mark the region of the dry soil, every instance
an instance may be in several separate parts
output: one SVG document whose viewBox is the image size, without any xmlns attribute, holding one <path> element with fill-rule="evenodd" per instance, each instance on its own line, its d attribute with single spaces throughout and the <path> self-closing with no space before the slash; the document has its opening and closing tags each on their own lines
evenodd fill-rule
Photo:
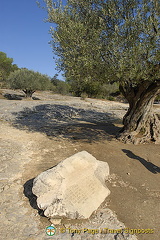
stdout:
<svg viewBox="0 0 160 240">
<path fill-rule="evenodd" d="M 32 209 L 33 205 L 25 195 L 25 188 L 26 184 L 43 171 L 54 166 L 62 160 L 70 156 L 79 151 L 86 150 L 99 160 L 108 162 L 110 169 L 110 176 L 106 183 L 111 192 L 110 196 L 107 199 L 107 205 L 111 210 L 117 214 L 118 219 L 131 229 L 153 229 L 154 233 L 150 234 L 137 234 L 138 240 L 160 240 L 160 145 L 151 144 L 143 145 L 127 145 L 117 141 L 115 137 L 122 124 L 122 117 L 126 111 L 129 105 L 122 103 L 90 99 L 82 100 L 78 98 L 68 97 L 46 93 L 35 93 L 35 100 L 15 100 L 23 93 L 3 90 L 0 101 L 0 149 L 1 163 L 0 178 L 1 196 L 0 200 L 1 208 L 1 224 L 0 228 L 1 234 L 0 238 L 8 240 L 13 239 L 55 239 L 42 237 L 45 227 L 51 224 L 46 218 L 39 215 L 37 209 Z M 155 110 L 160 112 L 160 106 L 156 105 Z"/>
</svg>

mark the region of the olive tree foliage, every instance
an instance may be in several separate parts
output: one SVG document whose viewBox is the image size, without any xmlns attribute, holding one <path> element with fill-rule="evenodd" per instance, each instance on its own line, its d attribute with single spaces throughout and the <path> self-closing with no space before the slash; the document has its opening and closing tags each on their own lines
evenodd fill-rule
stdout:
<svg viewBox="0 0 160 240">
<path fill-rule="evenodd" d="M 85 85 L 91 85 L 118 82 L 120 87 L 120 91 L 129 102 L 129 108 L 123 120 L 124 127 L 121 132 L 120 139 L 125 142 L 142 143 L 152 141 L 156 143 L 160 142 L 160 124 L 158 116 L 153 112 L 153 103 L 156 96 L 160 90 L 160 67 L 159 22 L 159 4 L 158 0 L 88 0 L 68 0 L 65 6 L 59 1 L 45 0 L 46 6 L 48 13 L 48 21 L 56 24 L 56 28 L 51 28 L 52 44 L 54 53 L 58 55 L 58 67 L 65 72 L 66 78 L 80 93 Z"/>
<path fill-rule="evenodd" d="M 49 16 L 48 21 L 57 23 L 57 29 L 51 28 L 51 34 L 53 39 L 51 42 L 54 53 L 58 56 L 57 65 L 59 69 L 65 71 L 65 77 L 72 87 L 73 92 L 79 97 L 83 91 L 87 92 L 89 96 L 92 88 L 96 95 L 96 93 L 99 87 L 98 81 L 106 78 L 106 64 L 101 61 L 100 53 L 101 43 L 99 36 L 101 30 L 96 22 L 96 16 L 92 10 L 92 13 L 88 13 L 88 5 L 87 1 L 83 1 L 83 8 L 87 8 L 83 16 L 77 14 L 78 9 L 75 8 L 71 5 L 63 7 L 60 2 L 47 1 L 48 11 Z"/>
<path fill-rule="evenodd" d="M 17 65 L 15 64 L 13 64 L 13 58 L 11 58 L 7 57 L 6 53 L 2 52 L 0 52 L 0 86 L 2 87 L 6 85 L 6 80 L 10 73 L 10 72 L 14 72 L 13 71 L 18 69 Z"/>
<path fill-rule="evenodd" d="M 11 73 L 10 74 L 7 80 L 11 88 L 16 89 L 20 89 L 24 92 L 26 97 L 32 97 L 32 94 L 37 90 L 49 90 L 51 86 L 51 84 L 50 80 L 48 76 L 35 71 L 26 69 L 27 68 L 21 68 L 23 69 L 19 69 Z"/>
</svg>

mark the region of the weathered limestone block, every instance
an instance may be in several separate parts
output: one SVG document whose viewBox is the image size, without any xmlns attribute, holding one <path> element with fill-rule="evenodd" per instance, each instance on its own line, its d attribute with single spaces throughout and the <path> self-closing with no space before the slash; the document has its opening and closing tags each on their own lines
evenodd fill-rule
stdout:
<svg viewBox="0 0 160 240">
<path fill-rule="evenodd" d="M 99 161 L 94 157 L 86 151 L 82 151 L 66 159 L 61 162 L 56 166 L 44 172 L 43 172 L 34 179 L 32 191 L 37 197 L 37 204 L 39 208 L 44 210 L 44 215 L 50 218 L 54 218 L 65 217 L 73 219 L 77 218 L 81 219 L 90 217 L 90 216 L 100 205 L 110 193 L 109 189 L 106 187 L 105 182 L 109 174 L 109 165 L 105 162 Z"/>
</svg>

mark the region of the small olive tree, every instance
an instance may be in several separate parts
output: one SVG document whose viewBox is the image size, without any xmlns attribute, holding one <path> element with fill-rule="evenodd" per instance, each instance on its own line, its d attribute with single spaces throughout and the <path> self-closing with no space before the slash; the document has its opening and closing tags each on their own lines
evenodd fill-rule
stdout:
<svg viewBox="0 0 160 240">
<path fill-rule="evenodd" d="M 32 97 L 33 93 L 37 90 L 49 90 L 51 86 L 51 83 L 48 76 L 32 70 L 29 70 L 24 68 L 15 71 L 10 74 L 7 80 L 9 84 L 10 87 L 14 89 L 20 89 L 24 92 L 26 97 Z"/>
</svg>

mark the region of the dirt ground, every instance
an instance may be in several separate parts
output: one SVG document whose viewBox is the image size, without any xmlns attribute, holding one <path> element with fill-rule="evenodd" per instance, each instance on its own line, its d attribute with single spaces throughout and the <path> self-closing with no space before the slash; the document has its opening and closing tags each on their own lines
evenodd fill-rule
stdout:
<svg viewBox="0 0 160 240">
<path fill-rule="evenodd" d="M 8 169 L 3 171 L 3 163 L 2 168 L 1 182 L 3 183 L 2 190 L 1 207 L 6 200 L 6 191 L 16 181 L 20 180 L 20 185 L 23 186 L 29 180 L 35 177 L 43 171 L 54 166 L 62 160 L 82 150 L 86 150 L 99 160 L 108 162 L 110 169 L 110 178 L 105 182 L 111 193 L 107 200 L 107 204 L 109 208 L 117 214 L 118 219 L 131 229 L 153 229 L 153 234 L 137 234 L 139 240 L 160 240 L 160 145 L 149 144 L 145 145 L 127 145 L 120 142 L 115 139 L 115 134 L 121 126 L 121 119 L 111 119 L 107 123 L 105 120 L 97 122 L 81 119 L 72 121 L 63 127 L 52 122 L 51 125 L 44 126 L 46 119 L 47 113 L 45 108 L 45 113 L 40 119 L 43 124 L 38 128 L 31 124 L 27 124 L 31 119 L 26 117 L 25 113 L 21 111 L 20 115 L 16 116 L 16 122 L 12 120 L 8 120 L 1 118 L 1 134 L 0 139 L 3 144 L 1 153 L 3 158 L 6 154 L 15 155 L 15 163 L 10 163 Z M 23 195 L 22 187 L 17 190 L 22 201 L 22 205 L 27 209 L 27 215 L 32 214 L 33 210 L 30 205 L 28 199 Z M 39 222 L 39 228 L 43 229 L 50 224 L 47 219 L 36 214 L 37 210 L 34 210 L 35 217 Z M 15 103 L 14 100 L 1 99 L 2 106 L 6 106 L 5 110 L 9 112 L 8 104 Z M 5 145 L 7 150 L 10 144 L 10 152 L 16 143 L 17 155 L 21 152 L 20 156 L 5 152 Z M 7 215 L 1 215 L 5 219 L 3 227 L 8 225 Z M 26 100 L 17 100 L 16 105 L 23 103 L 25 108 Z M 38 108 L 32 115 L 33 122 L 38 121 L 34 117 L 36 113 L 40 111 Z M 6 182 L 5 174 L 9 174 L 10 182 Z M 21 159 L 21 165 L 17 166 L 17 159 Z M 17 238 L 5 237 L 4 239 L 15 239 Z M 46 104 L 42 98 L 41 104 Z M 102 105 L 107 103 L 105 101 L 101 101 Z M 27 239 L 41 239 L 32 237 Z M 54 135 L 52 134 L 51 129 L 54 129 Z M 91 106 L 97 102 L 94 100 Z M 69 103 L 65 103 L 65 107 L 68 106 Z M 27 102 L 28 106 L 32 100 Z M 45 115 L 45 122 L 42 121 Z M 81 104 L 82 100 L 77 100 Z M 5 189 L 8 183 L 9 187 Z M 111 117 L 115 114 L 114 112 Z"/>
</svg>

